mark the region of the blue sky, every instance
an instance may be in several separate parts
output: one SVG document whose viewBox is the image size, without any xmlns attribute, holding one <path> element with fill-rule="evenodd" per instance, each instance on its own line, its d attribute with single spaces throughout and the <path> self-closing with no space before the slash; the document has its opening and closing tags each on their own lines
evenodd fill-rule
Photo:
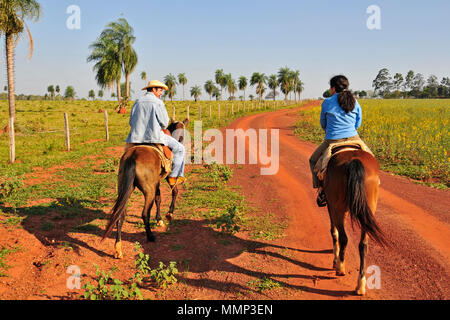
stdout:
<svg viewBox="0 0 450 320">
<path fill-rule="evenodd" d="M 42 19 L 37 23 L 29 23 L 34 39 L 35 52 L 31 61 L 27 61 L 27 39 L 23 37 L 16 50 L 16 89 L 18 93 L 44 94 L 48 85 L 59 84 L 63 89 L 68 85 L 74 85 L 78 97 L 86 97 L 90 89 L 98 90 L 91 64 L 86 63 L 90 45 L 108 23 L 124 16 L 134 28 L 136 37 L 135 48 L 139 56 L 139 63 L 131 80 L 135 98 L 139 96 L 144 83 L 139 76 L 142 71 L 146 71 L 150 78 L 162 80 L 166 74 L 185 72 L 188 78 L 186 94 L 191 86 L 199 85 L 203 88 L 205 80 L 214 79 L 214 70 L 221 68 L 235 79 L 242 75 L 250 77 L 253 72 L 262 72 L 267 75 L 276 73 L 280 67 L 286 66 L 299 71 L 305 86 L 304 97 L 319 97 L 327 87 L 330 77 L 337 74 L 348 75 L 353 90 L 371 89 L 371 84 L 380 68 L 387 67 L 392 75 L 398 72 L 405 74 L 411 69 L 427 76 L 434 74 L 440 79 L 445 76 L 450 76 L 450 43 L 449 39 L 450 23 L 450 0 L 421 1 L 403 0 L 348 0 L 344 1 L 324 0 L 313 1 L 309 0 L 230 0 L 226 1 L 206 0 L 180 0 L 164 1 L 142 0 L 123 1 L 115 0 L 40 0 L 43 10 Z M 66 11 L 69 5 L 78 5 L 81 10 L 81 30 L 69 30 L 65 24 L 69 16 Z M 370 30 L 365 26 L 369 15 L 365 10 L 371 5 L 378 5 L 381 10 L 381 30 Z M 5 64 L 4 53 L 0 57 L 0 63 Z M 179 88 L 177 98 L 183 96 Z M 6 73 L 2 85 L 6 84 Z"/>
</svg>

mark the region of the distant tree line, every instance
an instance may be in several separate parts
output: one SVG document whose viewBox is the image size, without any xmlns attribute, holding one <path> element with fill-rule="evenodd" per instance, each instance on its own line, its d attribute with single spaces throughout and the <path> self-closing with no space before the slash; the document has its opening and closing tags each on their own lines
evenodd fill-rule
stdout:
<svg viewBox="0 0 450 320">
<path fill-rule="evenodd" d="M 387 68 L 383 68 L 378 73 L 372 84 L 375 96 L 386 98 L 450 98 L 450 77 L 443 77 L 440 82 L 435 75 L 431 75 L 425 80 L 424 76 L 420 73 L 415 73 L 412 69 L 404 76 L 400 73 L 396 73 L 392 78 Z"/>
</svg>

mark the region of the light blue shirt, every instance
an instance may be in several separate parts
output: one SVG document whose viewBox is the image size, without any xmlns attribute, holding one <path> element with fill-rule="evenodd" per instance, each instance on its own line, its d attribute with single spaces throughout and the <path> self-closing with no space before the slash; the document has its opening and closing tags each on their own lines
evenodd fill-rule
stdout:
<svg viewBox="0 0 450 320">
<path fill-rule="evenodd" d="M 326 132 L 325 140 L 334 140 L 352 137 L 358 135 L 357 129 L 359 128 L 362 122 L 362 110 L 357 100 L 356 99 L 355 108 L 347 114 L 340 106 L 338 102 L 338 94 L 334 94 L 333 96 L 324 100 L 321 108 L 320 123 L 322 127 Z"/>
<path fill-rule="evenodd" d="M 167 140 L 164 138 L 165 134 L 161 130 L 167 128 L 169 123 L 169 117 L 163 101 L 150 92 L 147 92 L 145 95 L 136 101 L 131 111 L 129 123 L 131 128 L 130 132 L 126 140 L 127 143 L 155 143 L 167 145 Z"/>
</svg>

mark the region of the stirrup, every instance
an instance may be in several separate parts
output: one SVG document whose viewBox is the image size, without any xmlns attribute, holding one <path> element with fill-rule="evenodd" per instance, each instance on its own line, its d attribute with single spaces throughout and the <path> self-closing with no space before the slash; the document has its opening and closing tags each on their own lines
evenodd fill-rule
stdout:
<svg viewBox="0 0 450 320">
<path fill-rule="evenodd" d="M 326 196 L 324 190 L 321 190 L 318 194 L 316 201 L 318 206 L 321 207 L 325 207 L 327 204 Z"/>
</svg>

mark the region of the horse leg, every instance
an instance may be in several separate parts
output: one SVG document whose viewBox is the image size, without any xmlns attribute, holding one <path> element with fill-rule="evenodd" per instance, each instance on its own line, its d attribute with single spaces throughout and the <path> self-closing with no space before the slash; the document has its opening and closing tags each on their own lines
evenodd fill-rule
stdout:
<svg viewBox="0 0 450 320">
<path fill-rule="evenodd" d="M 178 186 L 175 186 L 172 191 L 172 200 L 171 202 L 169 211 L 167 215 L 166 214 L 166 218 L 169 222 L 172 221 L 172 216 L 174 212 L 175 208 L 175 204 L 178 193 Z"/>
<path fill-rule="evenodd" d="M 339 254 L 339 258 L 337 262 L 336 271 L 336 275 L 339 276 L 344 276 L 345 274 L 345 252 L 348 241 L 348 239 L 345 230 L 343 220 L 341 224 L 337 226 L 338 235 L 340 251 Z"/>
<path fill-rule="evenodd" d="M 144 194 L 145 200 L 144 208 L 142 212 L 142 217 L 146 231 L 147 239 L 150 243 L 155 241 L 155 237 L 152 232 L 150 226 L 150 215 L 151 211 L 155 198 L 155 192 L 147 192 Z"/>
<path fill-rule="evenodd" d="M 121 230 L 124 220 L 125 215 L 126 213 L 126 209 L 119 219 L 117 223 L 117 230 L 115 246 L 115 251 L 114 258 L 118 259 L 122 259 L 123 257 L 121 242 Z"/>
<path fill-rule="evenodd" d="M 333 213 L 329 206 L 327 206 L 331 224 L 331 230 L 330 230 L 333 242 L 333 269 L 337 268 L 337 264 L 339 259 L 339 253 L 340 249 L 338 241 L 339 237 L 339 234 L 337 229 L 333 222 Z"/>
<path fill-rule="evenodd" d="M 360 263 L 360 269 L 358 279 L 358 283 L 355 291 L 357 295 L 365 295 L 366 291 L 366 279 L 365 275 L 366 265 L 365 260 L 368 250 L 368 239 L 367 235 L 365 231 L 362 231 L 359 245 Z"/>
<path fill-rule="evenodd" d="M 158 225 L 163 227 L 164 225 L 164 223 L 161 217 L 160 210 L 161 200 L 160 185 L 158 184 L 156 188 L 155 198 L 156 208 L 156 220 Z"/>
</svg>

